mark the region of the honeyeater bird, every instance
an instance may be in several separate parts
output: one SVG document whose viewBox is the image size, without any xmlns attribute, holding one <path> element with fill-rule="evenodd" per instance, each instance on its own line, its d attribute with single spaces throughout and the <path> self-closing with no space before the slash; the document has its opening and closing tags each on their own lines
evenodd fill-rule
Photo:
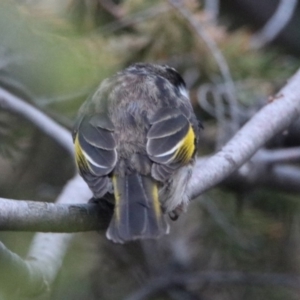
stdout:
<svg viewBox="0 0 300 300">
<path fill-rule="evenodd" d="M 80 173 L 93 193 L 94 198 L 100 199 L 107 194 L 114 194 L 114 213 L 106 233 L 107 238 L 115 242 L 124 242 L 141 238 L 155 238 L 167 233 L 169 228 L 164 215 L 168 214 L 172 219 L 176 219 L 182 210 L 184 211 L 189 201 L 187 193 L 187 185 L 192 173 L 197 147 L 199 125 L 192 108 L 186 88 L 185 82 L 176 70 L 168 66 L 142 63 L 136 63 L 102 82 L 94 94 L 80 108 L 73 132 L 76 162 Z"/>
</svg>

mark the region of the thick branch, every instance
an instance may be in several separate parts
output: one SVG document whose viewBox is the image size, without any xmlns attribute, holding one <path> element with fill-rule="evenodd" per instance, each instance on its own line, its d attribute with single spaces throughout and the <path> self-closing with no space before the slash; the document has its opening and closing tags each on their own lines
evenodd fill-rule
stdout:
<svg viewBox="0 0 300 300">
<path fill-rule="evenodd" d="M 105 230 L 108 226 L 110 220 L 112 216 L 112 206 L 104 201 L 94 204 L 95 203 L 87 204 L 48 203 L 35 201 L 13 200 L 0 198 L 0 204 L 1 208 L 0 213 L 0 231 L 16 231 L 47 232 L 66 233 L 97 230 Z"/>
<path fill-rule="evenodd" d="M 52 283 L 61 267 L 62 261 L 69 245 L 72 235 L 68 234 L 48 234 L 38 233 L 35 236 L 28 255 L 28 260 L 24 260 L 7 249 L 1 243 L 0 256 L 1 270 L 5 269 L 10 270 L 12 281 L 20 287 L 14 292 L 19 292 L 22 294 L 35 294 L 47 290 Z M 59 143 L 73 156 L 73 145 L 70 132 L 58 124 L 46 115 L 33 106 L 14 95 L 1 88 L 0 89 L 0 107 L 4 109 L 10 110 L 22 116 L 30 121 L 42 131 Z M 1 211 L 0 216 L 2 223 L 5 219 L 6 226 L 12 225 L 16 224 L 14 218 L 18 216 L 17 212 L 26 206 L 34 209 L 28 209 L 21 213 L 22 218 L 17 220 L 20 222 L 28 220 L 30 228 L 36 220 L 31 218 L 31 214 L 36 215 L 39 213 L 47 224 L 49 220 L 41 206 L 33 206 L 29 203 L 25 204 L 20 202 L 21 206 L 15 205 L 13 201 L 11 204 L 6 203 L 3 208 L 9 206 L 9 211 Z M 56 201 L 59 203 L 78 203 L 86 201 L 91 197 L 91 193 L 80 177 L 77 174 L 66 186 Z M 47 203 L 42 205 L 47 208 Z M 1 274 L 8 274 L 5 271 Z M 38 231 L 37 227 L 34 231 Z M 55 221 L 50 224 L 55 224 Z"/>
<path fill-rule="evenodd" d="M 247 161 L 266 141 L 277 133 L 284 130 L 300 113 L 300 91 L 298 87 L 300 83 L 300 71 L 298 71 L 285 87 L 280 91 L 276 97 L 256 114 L 217 154 L 207 158 L 198 160 L 192 177 L 189 186 L 189 194 L 194 198 L 222 181 Z M 25 203 L 20 201 L 20 208 L 18 208 L 18 204 L 12 201 L 10 206 L 6 199 L 1 200 L 3 205 L 0 212 L 0 230 L 30 230 L 59 232 L 82 231 L 104 228 L 108 221 L 105 210 L 103 213 L 101 208 L 94 210 L 92 205 L 74 205 L 79 201 L 78 197 L 80 198 L 78 191 L 83 191 L 88 189 L 81 179 L 77 179 L 78 186 L 74 185 L 71 189 L 73 192 L 67 200 L 73 205 L 59 204 Z M 293 187 L 299 186 L 298 181 L 293 176 L 294 172 L 287 172 L 287 168 L 278 166 L 271 169 L 269 176 L 278 186 L 282 186 L 282 175 L 289 175 L 289 182 L 292 176 Z M 264 183 L 269 186 L 273 183 L 269 181 Z M 10 218 L 8 222 L 1 221 Z M 29 215 L 33 217 L 28 218 Z"/>
<path fill-rule="evenodd" d="M 192 199 L 205 191 L 219 183 L 253 156 L 258 149 L 268 141 L 271 137 L 287 128 L 300 114 L 300 91 L 299 87 L 300 81 L 300 69 L 296 74 L 291 78 L 286 86 L 280 90 L 280 92 L 248 122 L 244 125 L 230 141 L 216 154 L 211 157 L 199 162 L 191 180 L 189 186 L 189 192 Z"/>
<path fill-rule="evenodd" d="M 49 287 L 51 285 L 61 267 L 63 259 L 73 236 L 70 234 L 59 234 L 51 233 L 49 234 L 39 233 L 35 235 L 28 254 L 28 259 L 36 274 L 41 274 Z M 78 174 L 68 182 L 57 199 L 57 204 L 70 203 L 79 203 L 86 202 L 91 197 L 91 193 L 87 186 Z"/>
<path fill-rule="evenodd" d="M 104 201 L 98 204 L 60 204 L 31 201 L 13 200 L 0 198 L 0 231 L 20 231 L 43 232 L 75 232 L 97 230 L 104 230 L 107 228 L 112 215 L 112 207 Z"/>
<path fill-rule="evenodd" d="M 51 285 L 57 274 L 61 266 L 65 254 L 72 236 L 71 234 L 48 234 L 38 233 L 35 236 L 28 255 L 28 259 L 24 260 L 12 253 L 2 245 L 0 251 L 0 267 L 2 272 L 4 267 L 10 270 L 12 279 L 14 278 L 13 282 L 20 284 L 20 293 L 33 294 L 44 290 Z M 20 209 L 28 207 L 21 216 L 23 217 L 17 221 L 24 223 L 27 219 L 27 224 L 32 229 L 33 223 L 37 220 L 34 218 L 31 222 L 31 213 L 36 217 L 40 213 L 44 220 L 44 226 L 48 226 L 51 216 L 51 211 L 47 210 L 48 205 L 53 208 L 54 204 L 39 203 L 37 206 L 34 202 L 23 203 L 21 200 L 20 207 L 15 203 L 19 201 L 13 201 L 11 207 L 7 201 L 3 201 L 3 208 L 7 208 L 7 204 L 12 210 L 7 214 L 3 215 L 3 211 L 0 209 L 0 215 L 1 223 L 8 229 L 9 226 L 16 226 L 16 222 L 15 218 Z M 92 195 L 88 188 L 79 175 L 77 175 L 67 183 L 57 200 L 58 204 L 55 208 L 55 212 L 59 211 L 63 211 L 59 209 L 66 203 L 81 203 L 88 200 Z M 51 220 L 51 225 L 56 224 L 55 220 Z M 70 207 L 66 210 L 73 211 Z M 14 279 L 22 279 L 20 282 Z M 38 227 L 34 229 L 38 232 Z M 77 222 L 80 222 L 80 216 Z M 50 216 L 46 214 L 50 212 Z"/>
<path fill-rule="evenodd" d="M 73 232 L 106 229 L 110 220 L 112 213 L 111 206 L 104 201 L 100 202 L 99 205 L 93 204 L 82 204 L 93 196 L 87 185 L 79 175 L 77 175 L 68 182 L 55 203 L 50 203 L 33 201 L 13 200 L 0 198 L 0 230 L 47 232 Z"/>
<path fill-rule="evenodd" d="M 22 290 L 22 293 L 26 293 L 37 294 L 41 291 L 47 289 L 47 284 L 44 280 L 44 277 L 39 273 L 34 271 L 32 266 L 29 262 L 22 259 L 16 254 L 12 252 L 4 246 L 4 244 L 0 242 L 0 259 L 1 263 L 0 282 L 0 288 L 6 292 L 10 291 L 16 291 L 16 281 L 18 284 L 18 290 Z"/>
<path fill-rule="evenodd" d="M 59 203 L 57 204 L 34 201 L 14 200 L 0 198 L 0 231 L 20 231 L 68 233 L 73 232 L 80 232 L 98 230 L 106 230 L 112 215 L 112 206 L 103 201 L 98 204 L 71 204 Z M 256 186 L 265 187 L 288 192 L 300 192 L 300 168 L 287 165 L 277 165 L 273 167 L 262 166 L 263 168 L 257 169 L 257 162 L 250 163 L 250 170 L 242 170 L 227 178 L 225 182 L 226 186 L 243 186 L 244 188 Z M 195 173 L 202 172 L 201 163 L 199 160 L 198 168 Z"/>
<path fill-rule="evenodd" d="M 269 138 L 288 127 L 293 120 L 300 115 L 300 71 L 298 71 L 285 87 L 279 92 L 277 96 L 250 120 L 232 139 L 222 150 L 215 155 L 204 160 L 199 160 L 189 186 L 189 194 L 193 198 L 219 183 L 248 160 Z M 93 205 L 77 205 L 73 203 L 82 203 L 91 197 L 91 193 L 81 178 L 77 175 L 67 184 L 58 199 L 58 204 L 25 203 L 20 202 L 21 210 L 13 201 L 11 205 L 7 205 L 8 201 L 4 200 L 0 212 L 0 222 L 6 218 L 6 223 L 2 229 L 8 230 L 10 225 L 15 231 L 18 223 L 13 219 L 20 213 L 18 222 L 32 230 L 34 222 L 38 231 L 38 215 L 42 216 L 41 229 L 48 231 L 57 228 L 58 224 L 66 227 L 61 231 L 68 232 L 70 228 L 86 230 L 91 230 L 90 219 L 94 222 L 96 229 L 108 222 L 110 216 L 101 210 L 101 214 L 93 210 Z M 11 266 L 16 278 L 24 277 L 24 284 L 32 293 L 45 288 L 51 284 L 60 268 L 72 235 L 68 234 L 47 234 L 39 233 L 35 237 L 28 255 L 28 261 L 22 261 L 1 245 L 0 253 L 1 269 L 4 263 Z M 0 106 L 18 113 L 30 120 L 43 131 L 54 139 L 60 142 L 73 155 L 73 148 L 70 133 L 36 109 L 4 90 L 0 88 Z M 296 283 L 288 280 L 285 285 L 294 287 Z M 284 278 L 280 278 L 279 283 L 284 282 Z M 61 223 L 57 223 L 56 214 Z M 14 263 L 20 265 L 15 268 Z M 33 283 L 33 276 L 37 276 Z M 49 215 L 53 213 L 53 219 Z M 32 213 L 35 217 L 31 219 Z M 77 224 L 73 224 L 76 219 Z M 278 282 L 275 278 L 273 282 Z M 65 207 L 66 203 L 70 206 Z M 95 224 L 100 221 L 99 225 Z"/>
</svg>

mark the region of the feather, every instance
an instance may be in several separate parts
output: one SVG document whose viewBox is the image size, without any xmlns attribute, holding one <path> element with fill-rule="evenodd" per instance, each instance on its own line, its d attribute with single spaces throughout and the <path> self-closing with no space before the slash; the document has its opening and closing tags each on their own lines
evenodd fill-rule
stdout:
<svg viewBox="0 0 300 300">
<path fill-rule="evenodd" d="M 155 139 L 169 136 L 179 131 L 185 126 L 187 122 L 186 118 L 182 115 L 177 115 L 179 116 L 172 117 L 168 119 L 164 120 L 160 120 L 159 122 L 155 122 L 150 129 L 147 134 L 147 138 L 150 139 Z"/>
<path fill-rule="evenodd" d="M 85 117 L 79 126 L 77 135 L 76 139 L 77 143 L 77 149 L 79 146 L 81 156 L 84 156 L 86 162 L 87 162 L 89 170 L 94 174 L 100 176 L 106 175 L 111 172 L 116 164 L 117 160 L 116 144 L 114 139 L 113 132 L 99 127 L 94 127 L 93 123 L 95 123 L 95 116 L 99 117 L 101 115 L 92 115 L 94 116 Z M 90 122 L 91 118 L 93 119 L 93 122 Z"/>
<path fill-rule="evenodd" d="M 194 155 L 195 147 L 196 134 L 188 119 L 182 114 L 181 114 L 179 109 L 170 109 L 164 112 L 159 111 L 157 116 L 152 117 L 152 122 L 155 120 L 148 132 L 146 150 L 151 160 L 159 164 L 170 164 L 179 163 L 178 166 L 186 164 L 192 157 Z M 159 174 L 158 177 L 162 177 Z"/>
<path fill-rule="evenodd" d="M 116 142 L 115 142 L 113 134 L 110 126 L 109 129 L 103 128 L 103 124 L 102 123 L 102 127 L 97 126 L 96 119 L 101 119 L 102 115 L 98 114 L 96 114 L 89 118 L 84 118 L 80 125 L 79 130 L 80 135 L 90 144 L 98 148 L 104 149 L 107 150 L 113 150 L 116 146 Z M 107 121 L 104 122 L 107 123 Z"/>
<path fill-rule="evenodd" d="M 195 133 L 191 125 L 189 125 L 189 129 L 184 139 L 183 140 L 182 144 L 178 149 L 174 157 L 174 161 L 183 163 L 181 164 L 186 164 L 190 161 L 193 156 L 195 152 L 196 147 L 195 142 L 196 136 L 195 138 Z"/>
<path fill-rule="evenodd" d="M 113 182 L 115 197 L 115 213 L 107 231 L 107 237 L 115 242 L 123 242 L 140 238 L 156 238 L 168 232 L 168 227 L 161 210 L 160 203 L 158 197 L 158 190 L 155 181 L 149 177 L 134 173 L 123 177 L 117 176 L 113 176 Z"/>
<path fill-rule="evenodd" d="M 89 116 L 80 119 L 80 124 L 78 121 L 76 125 L 74 140 L 75 148 L 75 156 L 78 168 L 82 176 L 87 183 L 94 194 L 95 197 L 101 197 L 108 191 L 110 186 L 108 177 L 107 176 L 113 169 L 117 162 L 117 156 L 116 145 L 113 134 L 112 125 L 108 118 L 103 116 L 102 114 L 97 114 Z"/>
<path fill-rule="evenodd" d="M 174 164 L 170 165 L 161 164 L 153 163 L 151 171 L 151 175 L 157 180 L 161 182 L 166 182 L 171 176 L 178 167 L 178 164 Z"/>
<path fill-rule="evenodd" d="M 180 110 L 179 110 L 176 108 L 162 107 L 164 108 L 159 109 L 149 120 L 150 124 L 152 124 L 173 118 L 181 114 Z"/>
<path fill-rule="evenodd" d="M 99 113 L 91 116 L 89 122 L 92 126 L 104 129 L 109 131 L 112 132 L 114 131 L 114 126 L 113 124 L 107 115 L 103 113 Z"/>
<path fill-rule="evenodd" d="M 116 164 L 116 155 L 115 150 L 105 150 L 101 148 L 96 147 L 85 140 L 80 131 L 78 133 L 78 139 L 82 152 L 89 164 L 94 166 L 98 168 L 98 169 L 102 169 L 106 170 L 103 172 L 110 172 L 111 168 Z"/>
</svg>

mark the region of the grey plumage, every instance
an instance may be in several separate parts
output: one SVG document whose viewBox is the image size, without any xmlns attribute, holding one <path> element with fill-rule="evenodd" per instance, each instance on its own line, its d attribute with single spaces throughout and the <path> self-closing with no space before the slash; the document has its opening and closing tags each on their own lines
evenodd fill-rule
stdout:
<svg viewBox="0 0 300 300">
<path fill-rule="evenodd" d="M 108 237 L 117 242 L 121 242 L 133 239 L 157 237 L 167 232 L 167 227 L 162 212 L 170 213 L 179 206 L 184 208 L 188 201 L 186 194 L 186 188 L 194 160 L 198 134 L 198 123 L 194 114 L 188 98 L 180 92 L 185 88 L 184 81 L 174 69 L 168 67 L 149 64 L 136 64 L 103 81 L 93 96 L 84 103 L 79 112 L 73 135 L 75 143 L 76 157 L 79 170 L 96 197 L 100 198 L 114 189 L 116 206 L 114 215 L 107 233 Z M 158 207 L 156 201 L 160 201 Z"/>
</svg>

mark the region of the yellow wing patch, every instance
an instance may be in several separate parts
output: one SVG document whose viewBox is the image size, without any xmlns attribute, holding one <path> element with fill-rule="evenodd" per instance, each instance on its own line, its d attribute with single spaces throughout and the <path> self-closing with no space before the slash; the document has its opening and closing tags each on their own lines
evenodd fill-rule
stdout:
<svg viewBox="0 0 300 300">
<path fill-rule="evenodd" d="M 119 190 L 118 192 L 117 182 L 117 178 L 114 174 L 112 177 L 113 186 L 114 190 L 115 204 L 115 214 L 117 222 L 119 223 L 120 219 L 120 204 L 121 196 Z"/>
<path fill-rule="evenodd" d="M 117 175 L 113 175 L 112 177 L 112 181 L 114 190 L 115 204 L 115 214 L 116 220 L 119 224 L 121 217 L 121 207 L 122 193 L 119 189 L 118 184 L 118 180 L 120 180 Z M 161 207 L 158 195 L 158 191 L 157 184 L 153 182 L 153 184 L 151 188 L 151 202 L 153 206 L 154 212 L 157 219 L 158 221 L 161 216 L 162 212 L 161 211 Z"/>
<path fill-rule="evenodd" d="M 161 208 L 158 195 L 158 191 L 157 184 L 154 183 L 153 186 L 152 194 L 153 198 L 153 205 L 155 213 L 156 218 L 157 218 L 158 220 L 161 215 Z"/>
<path fill-rule="evenodd" d="M 182 145 L 178 148 L 176 152 L 175 151 L 174 159 L 180 161 L 184 164 L 186 164 L 189 162 L 193 155 L 195 150 L 195 134 L 193 129 L 191 125 L 190 125 L 187 133 L 182 142 Z"/>
<path fill-rule="evenodd" d="M 79 170 L 83 171 L 87 171 L 86 172 L 90 170 L 88 162 L 85 157 L 82 151 L 78 138 L 78 133 L 75 138 L 74 144 L 75 150 L 75 158 L 76 164 Z"/>
</svg>

